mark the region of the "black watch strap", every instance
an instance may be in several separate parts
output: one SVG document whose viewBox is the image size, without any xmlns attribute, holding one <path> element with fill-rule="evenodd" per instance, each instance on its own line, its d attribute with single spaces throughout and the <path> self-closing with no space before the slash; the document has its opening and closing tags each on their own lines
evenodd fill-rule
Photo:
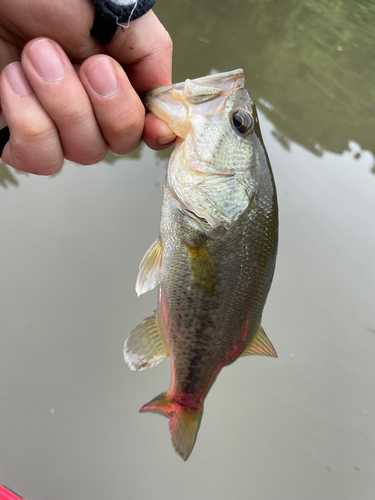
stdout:
<svg viewBox="0 0 375 500">
<path fill-rule="evenodd" d="M 103 45 L 111 41 L 117 30 L 118 26 L 126 27 L 130 22 L 142 16 L 154 6 L 156 0 L 136 0 L 122 3 L 121 0 L 92 0 L 95 7 L 95 16 L 93 26 L 90 33 L 97 38 Z"/>
<path fill-rule="evenodd" d="M 10 136 L 9 128 L 6 126 L 0 130 L 0 157 L 1 157 L 3 149 L 5 145 L 8 141 Z"/>
</svg>

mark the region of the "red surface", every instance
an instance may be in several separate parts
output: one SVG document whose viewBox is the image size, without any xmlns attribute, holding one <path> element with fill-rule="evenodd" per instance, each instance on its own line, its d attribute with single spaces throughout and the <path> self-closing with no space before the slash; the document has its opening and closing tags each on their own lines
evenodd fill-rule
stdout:
<svg viewBox="0 0 375 500">
<path fill-rule="evenodd" d="M 0 500 L 19 500 L 24 498 L 14 493 L 2 485 L 0 483 Z"/>
</svg>

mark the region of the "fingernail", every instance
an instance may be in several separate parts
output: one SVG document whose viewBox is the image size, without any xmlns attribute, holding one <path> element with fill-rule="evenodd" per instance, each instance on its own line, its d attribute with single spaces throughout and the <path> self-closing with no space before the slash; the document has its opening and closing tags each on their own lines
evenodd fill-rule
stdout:
<svg viewBox="0 0 375 500">
<path fill-rule="evenodd" d="M 95 60 L 91 63 L 89 65 L 86 70 L 86 75 L 89 82 L 96 93 L 103 97 L 107 97 L 112 95 L 118 92 L 119 84 L 113 67 L 111 63 L 108 58 L 104 57 Z"/>
<path fill-rule="evenodd" d="M 171 142 L 176 138 L 176 134 L 172 134 L 165 136 L 161 136 L 157 137 L 157 142 L 161 145 L 165 145 Z"/>
<path fill-rule="evenodd" d="M 29 96 L 34 93 L 32 88 L 26 77 L 24 72 L 20 63 L 16 62 L 9 65 L 6 70 L 6 76 L 10 86 L 15 94 L 19 96 Z"/>
<path fill-rule="evenodd" d="M 65 67 L 56 49 L 48 40 L 42 39 L 30 47 L 29 52 L 29 58 L 36 71 L 45 81 L 57 81 L 61 79 L 65 76 Z"/>
</svg>

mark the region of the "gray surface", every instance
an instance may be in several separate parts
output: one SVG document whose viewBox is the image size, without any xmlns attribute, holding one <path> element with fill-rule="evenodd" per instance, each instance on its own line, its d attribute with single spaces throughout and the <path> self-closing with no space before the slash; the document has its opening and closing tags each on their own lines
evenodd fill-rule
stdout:
<svg viewBox="0 0 375 500">
<path fill-rule="evenodd" d="M 0 323 L 0 481 L 31 500 L 174 499 L 203 499 L 372 500 L 375 495 L 375 266 L 375 177 L 371 172 L 374 159 L 337 126 L 337 133 L 346 144 L 345 151 L 314 154 L 291 141 L 289 151 L 279 144 L 280 131 L 261 113 L 261 126 L 278 187 L 280 211 L 280 247 L 275 278 L 265 310 L 263 324 L 279 355 L 279 359 L 244 358 L 222 371 L 208 397 L 196 447 L 186 464 L 172 450 L 166 419 L 152 414 L 138 415 L 138 408 L 168 387 L 170 375 L 168 360 L 153 369 L 133 374 L 122 359 L 122 343 L 132 328 L 155 309 L 157 299 L 153 291 L 137 299 L 134 288 L 139 262 L 158 233 L 161 187 L 165 172 L 165 161 L 144 147 L 138 160 L 126 158 L 85 168 L 68 163 L 54 179 L 25 176 L 2 166 L 0 201 L 1 312 Z M 202 62 L 191 60 L 191 67 L 180 66 L 178 47 L 184 59 L 183 40 L 176 32 L 176 79 L 199 76 Z M 246 29 L 247 17 L 237 19 L 239 35 Z M 168 28 L 171 12 L 159 12 Z M 217 70 L 235 69 L 228 62 Z M 205 75 L 212 68 L 207 57 Z M 185 30 L 191 18 L 183 18 Z M 237 45 L 227 37 L 233 51 Z M 209 46 L 213 54 L 221 47 Z"/>
</svg>

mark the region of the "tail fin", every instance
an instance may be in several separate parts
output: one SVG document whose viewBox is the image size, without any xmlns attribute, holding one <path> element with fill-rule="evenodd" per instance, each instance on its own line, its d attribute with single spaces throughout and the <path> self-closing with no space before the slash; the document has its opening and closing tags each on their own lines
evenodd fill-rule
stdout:
<svg viewBox="0 0 375 500">
<path fill-rule="evenodd" d="M 200 405 L 198 409 L 180 405 L 169 397 L 168 392 L 164 392 L 142 407 L 139 412 L 152 412 L 161 414 L 170 419 L 169 428 L 174 449 L 185 462 L 190 455 L 194 446 L 202 417 L 203 409 Z"/>
</svg>

